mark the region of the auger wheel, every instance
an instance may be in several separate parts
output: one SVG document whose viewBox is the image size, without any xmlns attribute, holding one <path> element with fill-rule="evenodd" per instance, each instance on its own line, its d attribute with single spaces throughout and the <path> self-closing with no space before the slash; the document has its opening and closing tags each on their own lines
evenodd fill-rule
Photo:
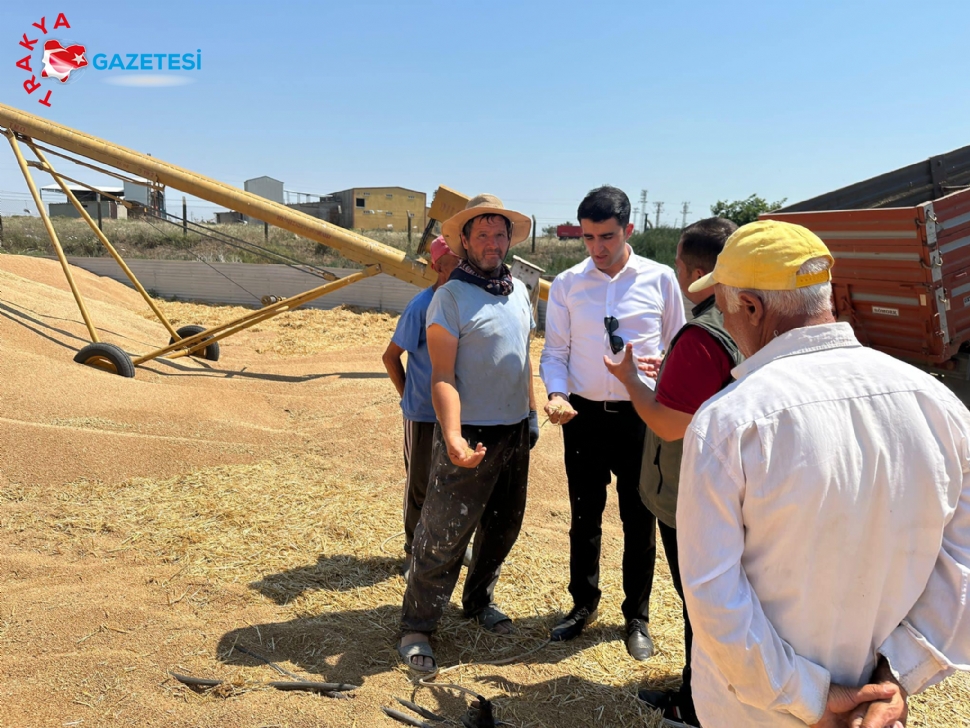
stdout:
<svg viewBox="0 0 970 728">
<path fill-rule="evenodd" d="M 204 349 L 198 350 L 192 356 L 202 356 L 207 360 L 215 362 L 219 360 L 220 354 L 220 345 L 216 340 L 206 345 Z M 187 325 L 176 330 L 176 332 L 181 339 L 187 338 L 203 332 L 206 328 L 196 325 Z M 175 343 L 175 339 L 170 339 L 170 344 Z M 208 338 L 203 340 L 207 342 Z"/>
<path fill-rule="evenodd" d="M 118 346 L 108 343 L 101 342 L 90 344 L 82 348 L 74 357 L 75 362 L 96 368 L 128 378 L 133 378 L 135 374 L 135 369 L 130 356 Z"/>
</svg>

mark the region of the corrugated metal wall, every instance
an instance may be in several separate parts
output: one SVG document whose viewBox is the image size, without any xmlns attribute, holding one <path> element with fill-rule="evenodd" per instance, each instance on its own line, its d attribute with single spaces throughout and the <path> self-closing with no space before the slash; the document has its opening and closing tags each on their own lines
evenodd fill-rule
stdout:
<svg viewBox="0 0 970 728">
<path fill-rule="evenodd" d="M 323 279 L 284 265 L 270 264 L 216 263 L 209 265 L 194 261 L 165 261 L 132 259 L 125 261 L 146 289 L 155 296 L 219 304 L 227 304 L 260 307 L 259 298 L 266 295 L 292 296 L 323 284 Z M 385 274 L 381 274 L 353 284 L 309 303 L 306 307 L 328 309 L 344 304 L 377 310 L 401 312 L 420 288 Z M 108 277 L 130 286 L 130 282 L 112 258 L 69 257 L 70 264 L 99 275 Z M 539 301 L 539 326 L 544 324 L 545 302 Z M 342 277 L 355 271 L 347 269 L 328 269 Z"/>
</svg>

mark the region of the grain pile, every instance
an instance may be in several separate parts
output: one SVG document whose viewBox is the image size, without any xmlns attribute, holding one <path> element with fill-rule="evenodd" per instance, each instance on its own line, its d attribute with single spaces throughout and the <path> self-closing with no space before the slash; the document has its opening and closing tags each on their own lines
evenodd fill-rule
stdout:
<svg viewBox="0 0 970 728">
<path fill-rule="evenodd" d="M 131 381 L 73 364 L 71 358 L 87 337 L 56 262 L 0 255 L 0 419 L 5 427 L 0 449 L 0 726 L 392 726 L 378 709 L 396 696 L 411 697 L 411 687 L 394 649 L 402 593 L 400 519 L 402 480 L 400 411 L 379 359 L 397 318 L 345 310 L 296 312 L 224 341 L 221 361 L 151 362 Z M 568 514 L 559 430 L 546 426 L 535 450 L 525 526 L 498 588 L 498 601 L 518 624 L 515 638 L 487 635 L 461 618 L 457 601 L 450 606 L 435 645 L 441 665 L 469 663 L 447 677 L 495 699 L 501 717 L 517 726 L 659 726 L 634 700 L 638 686 L 676 684 L 683 657 L 679 605 L 664 564 L 659 564 L 650 626 L 660 654 L 645 665 L 632 662 L 623 648 L 619 559 L 622 536 L 612 501 L 605 526 L 602 619 L 578 640 L 538 651 L 515 665 L 474 665 L 518 654 L 543 642 L 557 616 L 571 605 L 565 591 Z M 137 294 L 112 281 L 74 270 L 104 339 L 137 353 L 167 342 L 163 327 L 140 313 L 146 309 Z M 259 687 L 276 677 L 268 667 L 232 649 L 234 644 L 247 647 L 312 680 L 345 681 L 364 686 L 349 702 Z M 917 699 L 910 726 L 956 726 L 968 721 L 967 681 L 955 678 Z M 175 325 L 216 323 L 244 313 L 237 309 L 162 303 Z M 195 694 L 167 677 L 167 670 L 233 680 L 241 686 L 227 697 Z M 447 691 L 420 689 L 416 701 L 455 718 L 464 710 L 465 700 Z"/>
</svg>

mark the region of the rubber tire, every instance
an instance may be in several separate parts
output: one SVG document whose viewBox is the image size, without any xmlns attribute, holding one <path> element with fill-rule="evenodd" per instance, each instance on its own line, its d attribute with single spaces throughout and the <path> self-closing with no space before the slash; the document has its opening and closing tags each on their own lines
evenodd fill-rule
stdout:
<svg viewBox="0 0 970 728">
<path fill-rule="evenodd" d="M 215 362 L 219 360 L 220 356 L 220 346 L 218 342 L 214 341 L 206 346 L 201 352 L 197 352 L 193 356 L 201 354 L 206 360 Z M 179 337 L 183 339 L 205 331 L 205 327 L 194 325 L 188 325 L 175 330 Z M 175 343 L 175 339 L 170 339 L 170 344 Z"/>
<path fill-rule="evenodd" d="M 101 342 L 90 344 L 82 348 L 74 357 L 75 362 L 96 368 L 128 378 L 133 378 L 135 374 L 135 369 L 130 356 L 118 346 L 108 343 Z"/>
</svg>

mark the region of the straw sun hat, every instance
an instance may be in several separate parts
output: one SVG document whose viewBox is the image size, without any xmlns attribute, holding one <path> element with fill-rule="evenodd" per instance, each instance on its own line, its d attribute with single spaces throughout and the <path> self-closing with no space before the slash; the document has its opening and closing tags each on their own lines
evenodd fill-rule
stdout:
<svg viewBox="0 0 970 728">
<path fill-rule="evenodd" d="M 523 241 L 528 237 L 531 230 L 531 219 L 519 212 L 506 209 L 499 198 L 491 194 L 483 193 L 470 199 L 463 210 L 442 223 L 442 234 L 448 245 L 456 256 L 464 259 L 466 255 L 460 239 L 461 230 L 469 220 L 482 215 L 495 214 L 505 217 L 512 223 L 511 240 L 511 245 L 515 245 Z"/>
</svg>

